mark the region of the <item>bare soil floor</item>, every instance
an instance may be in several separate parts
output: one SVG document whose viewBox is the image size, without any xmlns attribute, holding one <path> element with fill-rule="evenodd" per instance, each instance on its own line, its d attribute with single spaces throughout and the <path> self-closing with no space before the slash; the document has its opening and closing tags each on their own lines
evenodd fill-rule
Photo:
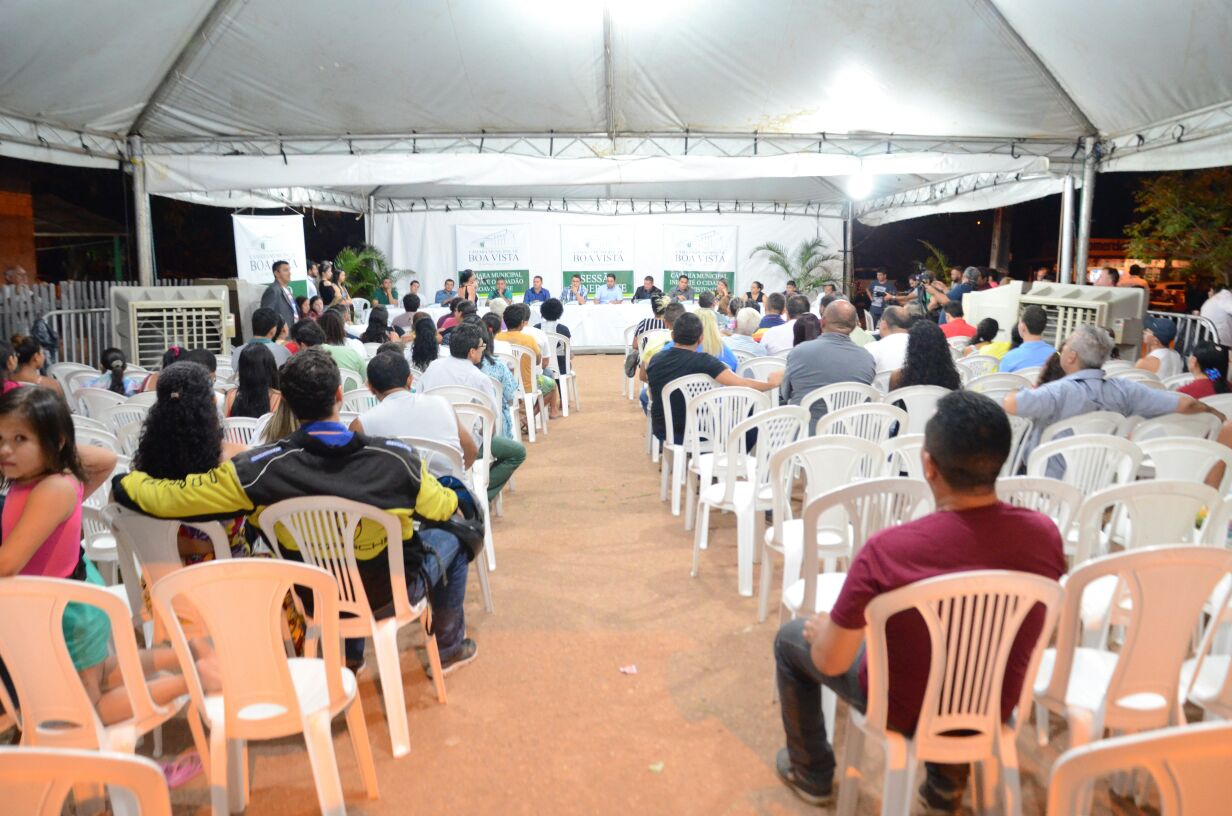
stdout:
<svg viewBox="0 0 1232 816">
<path fill-rule="evenodd" d="M 479 645 L 479 660 L 447 677 L 449 704 L 439 705 L 420 665 L 426 662 L 415 626 L 404 630 L 403 666 L 412 743 L 411 755 L 394 761 L 374 670 L 361 677 L 360 687 L 380 784 L 380 799 L 367 801 L 341 717 L 335 723 L 335 745 L 350 813 L 377 814 L 793 814 L 819 812 L 794 798 L 774 774 L 774 755 L 783 743 L 778 707 L 772 702 L 774 611 L 763 625 L 756 622 L 756 601 L 737 595 L 734 518 L 716 515 L 698 579 L 689 576 L 692 536 L 659 500 L 658 472 L 643 450 L 644 417 L 636 404 L 618 395 L 621 359 L 614 355 L 577 358 L 584 409 L 551 424 L 550 434 L 532 445 L 494 529 L 498 568 L 492 575 L 495 614 L 483 614 L 473 569 L 466 610 L 471 634 Z M 250 745 L 252 814 L 309 814 L 317 812 L 312 775 L 301 739 Z M 1029 724 L 1021 745 L 1026 815 L 1044 813 L 1043 781 L 1066 737 L 1054 719 L 1052 745 L 1039 751 Z M 208 784 L 200 777 L 172 793 L 177 813 L 208 814 Z M 879 812 L 881 758 L 869 754 L 859 812 Z M 190 747 L 185 728 L 168 728 L 169 753 Z M 1110 810 L 1106 791 L 1099 790 L 1097 813 L 1139 813 L 1119 802 Z"/>
</svg>

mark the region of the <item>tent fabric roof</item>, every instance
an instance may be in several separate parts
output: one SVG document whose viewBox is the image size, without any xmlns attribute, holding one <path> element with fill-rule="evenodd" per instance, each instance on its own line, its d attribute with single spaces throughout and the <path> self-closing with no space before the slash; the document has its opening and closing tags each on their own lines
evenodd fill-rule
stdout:
<svg viewBox="0 0 1232 816">
<path fill-rule="evenodd" d="M 151 184 L 158 192 L 223 203 L 223 192 L 274 201 L 298 188 L 297 199 L 365 197 L 544 196 L 659 198 L 840 203 L 851 167 L 831 162 L 819 174 L 757 176 L 766 155 L 798 153 L 870 158 L 882 151 L 950 155 L 950 166 L 880 177 L 873 196 L 894 203 L 896 194 L 935 184 L 969 196 L 957 180 L 1008 169 L 989 166 L 985 154 L 1045 157 L 1045 166 L 1015 173 L 1037 193 L 1082 160 L 1073 147 L 1086 135 L 1101 139 L 1106 169 L 1170 169 L 1228 163 L 1232 152 L 1232 13 L 1215 0 L 1074 3 L 1063 0 L 878 0 L 872 3 L 776 0 L 374 0 L 344 6 L 324 0 L 186 0 L 154 4 L 131 0 L 9 0 L 0 9 L 7 47 L 0 52 L 0 153 L 28 158 L 109 165 L 126 155 L 124 139 L 139 133 L 149 159 L 174 164 L 180 155 L 216 158 L 178 165 L 179 186 Z M 495 153 L 494 171 L 459 186 L 456 178 L 412 179 L 375 172 L 402 163 L 384 158 L 431 153 Z M 677 158 L 658 177 L 624 176 L 629 164 L 571 179 L 574 164 L 548 169 L 561 158 L 603 159 L 651 156 Z M 286 168 L 330 156 L 359 157 L 356 183 L 288 175 Z M 522 174 L 526 156 L 548 156 L 539 176 Z M 219 156 L 248 168 L 239 187 Z M 732 166 L 716 173 L 706 155 Z"/>
</svg>

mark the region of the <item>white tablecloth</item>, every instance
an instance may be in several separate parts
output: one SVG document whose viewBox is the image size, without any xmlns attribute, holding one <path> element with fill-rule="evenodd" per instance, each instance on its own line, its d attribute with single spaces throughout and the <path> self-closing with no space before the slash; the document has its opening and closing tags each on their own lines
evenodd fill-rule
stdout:
<svg viewBox="0 0 1232 816">
<path fill-rule="evenodd" d="M 618 304 L 566 304 L 560 322 L 570 330 L 575 353 L 620 352 L 624 346 L 624 330 L 652 314 L 650 303 L 646 301 L 628 301 Z M 431 306 L 421 309 L 437 320 L 449 311 L 445 307 Z M 540 322 L 539 304 L 532 304 L 532 325 Z M 387 307 L 391 319 L 403 312 L 400 308 Z M 485 314 L 488 310 L 486 306 L 479 308 L 479 314 Z M 695 308 L 693 303 L 685 303 L 687 309 Z M 361 331 L 363 327 L 351 327 Z"/>
</svg>

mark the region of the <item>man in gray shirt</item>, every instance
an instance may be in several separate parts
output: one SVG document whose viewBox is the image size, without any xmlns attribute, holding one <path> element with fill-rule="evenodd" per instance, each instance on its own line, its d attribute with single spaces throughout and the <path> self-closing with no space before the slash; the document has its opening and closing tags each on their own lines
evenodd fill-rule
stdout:
<svg viewBox="0 0 1232 816">
<path fill-rule="evenodd" d="M 841 382 L 857 382 L 871 385 L 876 372 L 873 356 L 850 340 L 850 333 L 859 325 L 855 307 L 846 300 L 835 300 L 825 307 L 822 317 L 822 336 L 794 347 L 788 355 L 785 373 L 780 389 L 782 400 L 798 406 L 806 395 L 820 387 Z M 819 401 L 812 406 L 812 424 L 826 412 L 825 403 Z"/>
<path fill-rule="evenodd" d="M 1127 416 L 1136 415 L 1147 419 L 1175 412 L 1183 414 L 1212 413 L 1224 421 L 1225 417 L 1209 405 L 1177 392 L 1150 388 L 1134 381 L 1119 378 L 1107 379 L 1102 368 L 1114 345 L 1107 331 L 1093 325 L 1083 325 L 1071 334 L 1060 351 L 1060 363 L 1067 376 L 1036 388 L 1024 388 L 1005 396 L 1003 405 L 1007 413 L 1034 419 L 1032 434 L 1024 445 L 1023 462 L 1038 444 L 1042 431 L 1054 422 L 1094 411 L 1113 411 Z M 1064 473 L 1064 463 L 1055 456 L 1046 470 L 1049 477 L 1058 478 Z"/>
</svg>

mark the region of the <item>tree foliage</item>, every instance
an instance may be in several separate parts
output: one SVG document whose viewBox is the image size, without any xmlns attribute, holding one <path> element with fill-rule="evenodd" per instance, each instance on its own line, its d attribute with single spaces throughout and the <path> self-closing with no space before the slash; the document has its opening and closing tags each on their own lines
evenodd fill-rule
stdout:
<svg viewBox="0 0 1232 816">
<path fill-rule="evenodd" d="M 923 262 L 923 266 L 933 274 L 935 280 L 944 281 L 948 280 L 950 265 L 949 260 L 945 253 L 933 244 L 922 239 L 916 239 L 929 251 L 929 257 Z"/>
<path fill-rule="evenodd" d="M 359 247 L 346 247 L 339 252 L 334 262 L 335 267 L 346 272 L 346 286 L 352 296 L 371 299 L 383 280 L 401 271 L 389 267 L 384 254 L 375 247 L 366 245 Z"/>
<path fill-rule="evenodd" d="M 1193 272 L 1205 272 L 1227 279 L 1232 269 L 1232 168 L 1220 168 L 1194 172 L 1168 173 L 1144 180 L 1135 194 L 1137 221 L 1125 228 L 1130 240 L 1128 251 L 1131 256 L 1147 260 L 1188 259 Z"/>
<path fill-rule="evenodd" d="M 831 252 L 825 240 L 819 237 L 800 242 L 793 252 L 778 242 L 767 242 L 754 248 L 750 254 L 750 258 L 764 253 L 769 263 L 782 269 L 787 279 L 795 281 L 799 291 L 806 294 L 814 293 L 827 283 L 833 283 L 841 287 L 842 282 L 841 274 L 831 270 L 830 265 L 841 260 L 840 256 Z"/>
</svg>

